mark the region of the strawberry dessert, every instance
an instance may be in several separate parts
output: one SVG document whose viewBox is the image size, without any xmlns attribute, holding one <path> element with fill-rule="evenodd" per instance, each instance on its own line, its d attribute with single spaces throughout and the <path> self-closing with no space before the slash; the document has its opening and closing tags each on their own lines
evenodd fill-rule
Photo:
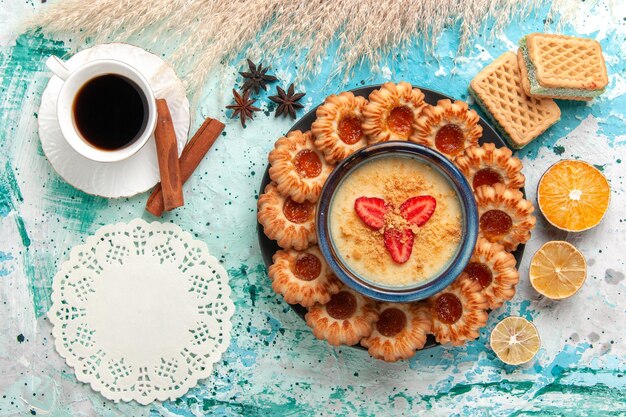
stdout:
<svg viewBox="0 0 626 417">
<path fill-rule="evenodd" d="M 359 166 L 345 178 L 336 191 L 332 199 L 329 222 L 333 246 L 344 264 L 362 279 L 387 286 L 409 286 L 427 281 L 436 276 L 447 266 L 458 250 L 462 227 L 462 218 L 459 198 L 449 182 L 436 168 L 410 157 L 389 156 L 376 158 Z"/>
</svg>

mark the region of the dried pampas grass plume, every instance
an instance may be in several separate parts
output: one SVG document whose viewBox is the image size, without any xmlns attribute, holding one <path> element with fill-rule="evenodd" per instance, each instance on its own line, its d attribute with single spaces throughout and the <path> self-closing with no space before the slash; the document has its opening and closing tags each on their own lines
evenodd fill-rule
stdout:
<svg viewBox="0 0 626 417">
<path fill-rule="evenodd" d="M 333 76 L 343 76 L 347 80 L 357 65 L 369 63 L 375 71 L 384 58 L 400 45 L 405 54 L 411 42 L 424 42 L 432 53 L 439 36 L 446 26 L 460 23 L 460 54 L 465 50 L 473 36 L 477 35 L 487 18 L 494 21 L 492 33 L 498 31 L 513 18 L 537 9 L 544 0 L 339 0 L 155 0 L 148 1 L 110 0 L 64 0 L 48 5 L 28 23 L 29 29 L 51 34 L 70 34 L 79 44 L 130 40 L 152 49 L 162 51 L 169 45 L 170 61 L 184 76 L 191 91 L 201 87 L 217 64 L 248 56 L 254 59 L 269 60 L 285 56 L 285 51 L 292 52 L 286 57 L 299 65 L 299 78 L 304 78 L 318 72 L 332 42 L 338 40 Z M 558 0 L 564 4 L 570 0 Z"/>
</svg>

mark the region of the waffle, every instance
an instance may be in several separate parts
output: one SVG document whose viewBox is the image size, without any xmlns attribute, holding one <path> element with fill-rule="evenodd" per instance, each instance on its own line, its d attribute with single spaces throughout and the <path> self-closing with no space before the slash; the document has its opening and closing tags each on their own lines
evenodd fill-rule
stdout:
<svg viewBox="0 0 626 417">
<path fill-rule="evenodd" d="M 528 97 L 523 90 L 516 54 L 512 52 L 506 52 L 486 67 L 471 81 L 469 90 L 479 106 L 485 111 L 503 135 L 511 147 L 519 149 L 525 146 L 560 119 L 560 111 L 553 99 Z"/>
<path fill-rule="evenodd" d="M 590 100 L 602 93 L 608 84 L 608 76 L 600 44 L 596 40 L 559 35 L 555 35 L 537 33 L 528 35 L 520 40 L 520 48 L 518 52 L 518 60 L 524 81 L 523 86 L 526 93 L 531 96 L 578 100 Z"/>
</svg>

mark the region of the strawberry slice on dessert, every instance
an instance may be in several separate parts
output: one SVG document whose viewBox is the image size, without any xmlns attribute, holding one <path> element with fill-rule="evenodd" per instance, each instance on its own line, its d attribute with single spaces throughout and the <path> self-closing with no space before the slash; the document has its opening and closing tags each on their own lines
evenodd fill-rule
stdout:
<svg viewBox="0 0 626 417">
<path fill-rule="evenodd" d="M 430 218 L 434 212 L 436 207 L 436 199 L 429 195 L 424 195 L 422 196 L 417 196 L 407 199 L 400 207 L 400 213 L 405 220 L 419 227 L 423 226 Z"/>
<path fill-rule="evenodd" d="M 355 200 L 354 207 L 357 214 L 362 221 L 370 228 L 374 230 L 380 230 L 384 225 L 384 217 L 390 207 L 386 201 L 380 198 L 372 197 L 360 197 Z"/>
<path fill-rule="evenodd" d="M 394 262 L 401 264 L 408 261 L 412 252 L 414 240 L 414 236 L 412 230 L 408 228 L 401 230 L 391 228 L 384 231 L 384 243 Z"/>
</svg>

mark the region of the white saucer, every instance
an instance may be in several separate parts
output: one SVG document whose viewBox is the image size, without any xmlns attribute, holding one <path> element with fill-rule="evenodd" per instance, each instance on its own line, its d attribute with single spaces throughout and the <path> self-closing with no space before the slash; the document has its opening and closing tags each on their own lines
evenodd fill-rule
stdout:
<svg viewBox="0 0 626 417">
<path fill-rule="evenodd" d="M 72 149 L 62 135 L 57 119 L 56 101 L 63 81 L 53 75 L 42 95 L 38 118 L 40 139 L 44 153 L 57 173 L 68 183 L 89 194 L 110 198 L 128 197 L 147 191 L 157 184 L 160 180 L 154 135 L 151 137 L 144 147 L 131 157 L 123 161 L 110 163 L 98 163 L 85 158 Z M 129 64 L 142 73 L 153 89 L 156 98 L 166 98 L 172 117 L 178 142 L 179 155 L 187 142 L 190 123 L 189 103 L 183 84 L 170 66 L 157 56 L 138 47 L 122 43 L 100 44 L 79 52 L 66 61 L 67 67 L 71 70 L 89 61 L 100 59 L 116 59 Z"/>
</svg>

